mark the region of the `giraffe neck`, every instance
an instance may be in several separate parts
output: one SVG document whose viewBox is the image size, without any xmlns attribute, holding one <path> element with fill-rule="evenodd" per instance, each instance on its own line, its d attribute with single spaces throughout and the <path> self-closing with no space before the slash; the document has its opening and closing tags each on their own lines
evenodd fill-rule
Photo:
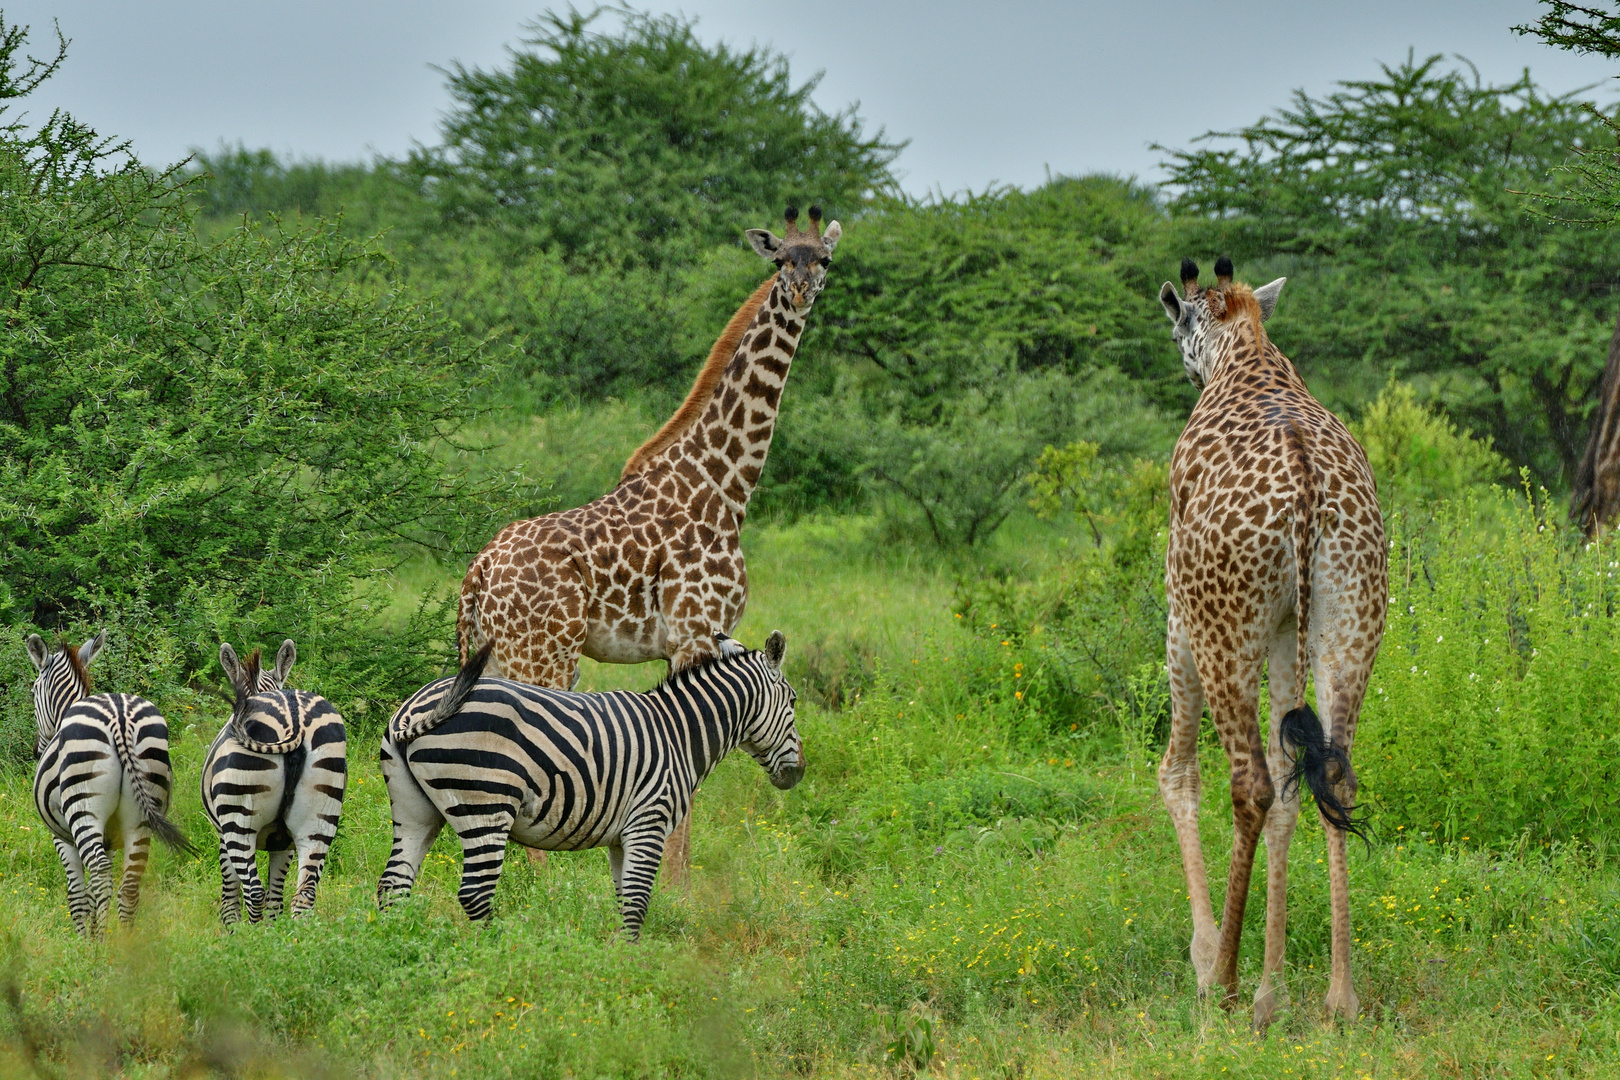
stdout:
<svg viewBox="0 0 1620 1080">
<path fill-rule="evenodd" d="M 1227 330 L 1216 350 L 1216 357 L 1206 388 L 1213 389 L 1245 374 L 1275 379 L 1303 390 L 1305 386 L 1292 363 L 1270 340 L 1264 332 L 1252 326 L 1238 325 Z"/>
<path fill-rule="evenodd" d="M 701 416 L 677 448 L 677 458 L 690 462 L 715 489 L 740 522 L 765 464 L 791 363 L 806 321 L 789 303 L 784 286 L 778 280 L 745 333 Z"/>
</svg>

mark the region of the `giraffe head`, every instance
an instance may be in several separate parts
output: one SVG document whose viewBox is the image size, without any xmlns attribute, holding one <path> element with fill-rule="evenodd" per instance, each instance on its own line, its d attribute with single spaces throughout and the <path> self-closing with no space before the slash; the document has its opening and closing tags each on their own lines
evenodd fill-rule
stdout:
<svg viewBox="0 0 1620 1080">
<path fill-rule="evenodd" d="M 1182 288 L 1179 292 L 1171 282 L 1164 282 L 1158 297 L 1173 325 L 1172 336 L 1180 351 L 1188 378 L 1200 389 L 1206 384 L 1229 331 L 1251 324 L 1258 334 L 1260 324 L 1271 316 L 1286 278 L 1279 278 L 1255 290 L 1232 280 L 1233 266 L 1229 258 L 1223 256 L 1216 261 L 1216 287 L 1200 290 L 1198 266 L 1190 259 L 1183 259 L 1181 267 Z"/>
<path fill-rule="evenodd" d="M 832 252 L 841 238 L 841 225 L 835 220 L 822 231 L 822 211 L 818 205 L 809 208 L 810 228 L 801 230 L 797 225 L 798 210 L 790 205 L 785 212 L 785 235 L 781 238 L 764 229 L 750 229 L 745 233 L 757 254 L 778 267 L 778 277 L 793 308 L 801 316 L 807 312 L 823 287 Z"/>
<path fill-rule="evenodd" d="M 26 642 L 27 653 L 38 672 L 32 688 L 36 718 L 36 757 L 41 756 L 58 729 L 63 715 L 71 704 L 89 695 L 91 685 L 89 665 L 105 644 L 107 631 L 103 630 L 91 640 L 76 648 L 63 639 L 59 650 L 53 653 L 40 635 L 30 635 Z"/>
</svg>

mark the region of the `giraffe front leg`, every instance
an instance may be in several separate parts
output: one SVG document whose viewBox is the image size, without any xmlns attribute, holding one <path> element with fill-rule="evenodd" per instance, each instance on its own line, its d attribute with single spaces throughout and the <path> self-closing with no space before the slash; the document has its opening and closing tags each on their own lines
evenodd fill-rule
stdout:
<svg viewBox="0 0 1620 1080">
<path fill-rule="evenodd" d="M 665 883 L 670 888 L 688 890 L 690 885 L 690 831 L 691 813 L 689 809 L 677 825 L 673 828 L 664 843 L 662 862 L 665 872 Z"/>
<path fill-rule="evenodd" d="M 1277 1009 L 1290 1003 L 1284 972 L 1287 918 L 1287 859 L 1300 808 L 1299 790 L 1284 785 L 1268 811 L 1262 833 L 1267 850 L 1267 897 L 1264 958 L 1262 976 L 1254 997 L 1254 1026 L 1263 1031 L 1271 1022 Z M 1268 679 L 1270 691 L 1270 724 L 1266 758 L 1269 774 L 1274 778 L 1288 776 L 1292 763 L 1278 733 L 1283 715 L 1294 705 L 1289 695 L 1294 684 L 1298 634 L 1291 621 L 1272 639 Z"/>
<path fill-rule="evenodd" d="M 1201 685 L 1184 632 L 1172 617 L 1167 649 L 1167 661 L 1172 699 L 1172 723 L 1167 751 L 1158 771 L 1160 792 L 1175 829 L 1183 863 L 1193 926 L 1190 953 L 1200 994 L 1205 993 L 1212 982 L 1220 934 L 1213 914 L 1199 829 L 1200 778 L 1197 742 L 1204 704 Z"/>
<path fill-rule="evenodd" d="M 88 891 L 84 864 L 73 844 L 58 837 L 53 837 L 53 843 L 66 872 L 68 905 L 70 914 L 79 935 L 87 937 L 94 932 L 93 907 Z"/>
</svg>

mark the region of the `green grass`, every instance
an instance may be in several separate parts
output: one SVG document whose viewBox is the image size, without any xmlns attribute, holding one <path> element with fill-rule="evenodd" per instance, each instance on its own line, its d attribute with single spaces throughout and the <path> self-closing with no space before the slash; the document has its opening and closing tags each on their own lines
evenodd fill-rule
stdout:
<svg viewBox="0 0 1620 1080">
<path fill-rule="evenodd" d="M 934 1073 L 965 1077 L 1087 1076 L 1246 1077 L 1608 1076 L 1620 1069 L 1620 867 L 1606 850 L 1573 845 L 1495 853 L 1398 835 L 1351 854 L 1357 983 L 1365 1016 L 1347 1028 L 1320 1019 L 1327 969 L 1327 891 L 1319 827 L 1303 824 L 1292 852 L 1289 985 L 1294 1004 L 1265 1037 L 1248 1031 L 1247 1012 L 1197 1000 L 1186 952 L 1190 927 L 1179 857 L 1149 769 L 1129 767 L 1115 745 L 1076 733 L 1050 737 L 1011 693 L 1013 653 L 960 631 L 950 609 L 951 575 L 919 548 L 872 543 L 869 522 L 808 521 L 748 531 L 754 590 L 743 639 L 784 628 L 793 649 L 871 666 L 838 712 L 800 699 L 809 772 L 796 790 L 777 793 L 744 755 L 725 762 L 697 799 L 691 893 L 658 892 L 641 945 L 619 944 L 605 856 L 598 851 L 508 862 L 492 925 L 469 926 L 455 901 L 459 855 L 441 838 L 412 902 L 378 915 L 371 897 L 389 848 L 388 809 L 371 739 L 351 735 L 349 801 L 315 917 L 223 932 L 216 921 L 216 860 L 157 855 L 135 931 L 88 944 L 71 933 L 60 867 L 34 814 L 26 775 L 0 776 L 0 979 L 19 991 L 17 1007 L 0 1006 L 0 1075 L 26 1075 L 32 1046 L 42 1074 L 168 1077 L 217 1071 L 270 1076 L 561 1076 L 904 1075 L 883 1052 L 896 1033 L 932 1031 Z M 223 710 L 203 698 L 165 702 L 175 734 L 179 821 L 193 838 L 212 841 L 195 788 L 200 759 Z M 1214 878 L 1221 879 L 1229 827 L 1224 761 L 1206 753 L 1204 833 Z M 1264 855 L 1250 903 L 1241 969 L 1245 1002 L 1259 977 Z M 591 685 L 645 685 L 659 672 L 590 667 Z M 1026 522 L 999 557 L 1015 558 L 1039 536 Z M 851 676 L 801 668 L 799 680 Z"/>
</svg>

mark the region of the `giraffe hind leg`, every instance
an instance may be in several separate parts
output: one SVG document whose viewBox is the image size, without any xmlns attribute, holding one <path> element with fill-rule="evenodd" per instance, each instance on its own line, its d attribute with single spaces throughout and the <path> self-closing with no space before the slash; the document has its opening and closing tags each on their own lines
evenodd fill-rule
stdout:
<svg viewBox="0 0 1620 1080">
<path fill-rule="evenodd" d="M 1204 703 L 1202 689 L 1184 630 L 1172 618 L 1167 642 L 1167 668 L 1170 676 L 1172 717 L 1169 743 L 1158 773 L 1161 795 L 1174 826 L 1183 861 L 1193 925 L 1190 953 L 1200 994 L 1206 991 L 1212 982 L 1220 934 L 1213 914 L 1199 829 L 1200 779 L 1197 744 Z"/>
<path fill-rule="evenodd" d="M 1267 897 L 1263 973 L 1254 997 L 1254 1026 L 1262 1031 L 1270 1024 L 1278 1007 L 1287 1007 L 1289 998 L 1284 975 L 1287 917 L 1287 856 L 1301 806 L 1297 788 L 1284 784 L 1268 811 L 1262 831 L 1267 853 Z M 1290 756 L 1282 744 L 1280 729 L 1283 717 L 1294 706 L 1290 696 L 1296 672 L 1298 635 L 1294 622 L 1290 619 L 1272 638 L 1269 657 L 1270 720 L 1266 759 L 1271 777 L 1287 776 L 1292 764 Z"/>
</svg>

